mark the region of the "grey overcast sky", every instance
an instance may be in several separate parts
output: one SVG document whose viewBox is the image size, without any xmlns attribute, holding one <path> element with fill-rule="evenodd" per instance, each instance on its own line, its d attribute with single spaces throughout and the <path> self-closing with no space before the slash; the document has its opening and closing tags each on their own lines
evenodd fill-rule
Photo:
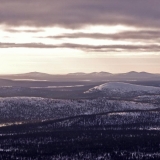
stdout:
<svg viewBox="0 0 160 160">
<path fill-rule="evenodd" d="M 34 71 L 43 72 L 54 74 L 64 74 L 70 72 L 81 72 L 106 71 L 114 73 L 127 72 L 132 70 L 139 71 L 144 71 L 156 73 L 160 73 L 160 4 L 160 0 L 87 0 L 27 0 L 0 0 L 0 74 L 21 73 Z"/>
</svg>

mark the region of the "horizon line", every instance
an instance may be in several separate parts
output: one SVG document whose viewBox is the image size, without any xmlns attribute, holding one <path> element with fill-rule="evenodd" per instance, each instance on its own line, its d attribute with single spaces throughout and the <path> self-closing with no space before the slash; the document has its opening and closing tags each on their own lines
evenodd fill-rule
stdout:
<svg viewBox="0 0 160 160">
<path fill-rule="evenodd" d="M 56 75 L 62 75 L 75 74 L 79 74 L 77 73 L 81 74 L 85 74 L 98 73 L 104 73 L 115 74 L 119 74 L 132 73 L 130 72 L 137 73 L 143 73 L 156 74 L 160 74 L 160 73 L 155 73 L 144 71 L 135 71 L 131 70 L 133 71 L 124 72 L 112 73 L 114 72 L 103 71 L 95 72 L 97 71 L 89 72 L 82 72 L 84 71 L 78 72 L 70 72 L 62 74 L 60 73 L 54 73 L 56 74 L 52 73 L 43 72 L 35 71 L 27 72 L 15 73 L 1 74 L 0 72 L 0 76 L 14 75 L 29 74 L 35 74 L 33 73 L 37 74 L 35 73 L 39 74 L 37 73 L 41 74 Z"/>
</svg>

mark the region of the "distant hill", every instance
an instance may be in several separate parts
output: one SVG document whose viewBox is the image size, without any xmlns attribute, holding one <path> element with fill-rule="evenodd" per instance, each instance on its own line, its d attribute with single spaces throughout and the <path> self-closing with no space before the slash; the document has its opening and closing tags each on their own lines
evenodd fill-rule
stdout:
<svg viewBox="0 0 160 160">
<path fill-rule="evenodd" d="M 127 83 L 119 82 L 107 82 L 109 83 L 105 83 L 101 85 L 94 87 L 85 92 L 86 93 L 103 93 L 105 95 L 110 95 L 108 96 L 115 95 L 117 97 L 123 96 L 127 97 L 130 96 L 134 96 L 132 97 L 136 96 L 145 95 L 160 94 L 160 87 L 147 86 L 131 84 Z"/>
<path fill-rule="evenodd" d="M 66 75 L 70 75 L 75 76 L 73 75 L 77 76 L 82 75 L 86 75 L 86 73 L 81 72 L 77 72 L 75 73 L 69 73 Z"/>
<path fill-rule="evenodd" d="M 150 78 L 158 76 L 158 75 L 150 73 L 144 72 L 138 72 L 132 71 L 130 72 L 121 74 L 121 76 L 128 78 Z"/>
<path fill-rule="evenodd" d="M 38 72 L 30 72 L 28 73 L 20 74 L 16 74 L 17 76 L 22 75 L 27 76 L 25 75 L 32 76 L 50 76 L 50 74 Z"/>
<path fill-rule="evenodd" d="M 0 79 L 25 79 L 40 80 L 57 81 L 133 81 L 140 80 L 145 81 L 156 80 L 160 80 L 160 74 L 155 74 L 144 72 L 137 72 L 133 71 L 125 73 L 114 74 L 107 72 L 103 72 L 104 71 L 100 72 L 84 73 L 83 72 L 71 73 L 63 75 L 54 74 L 50 74 L 38 72 L 32 72 L 21 74 L 4 75 L 0 75 Z"/>
</svg>

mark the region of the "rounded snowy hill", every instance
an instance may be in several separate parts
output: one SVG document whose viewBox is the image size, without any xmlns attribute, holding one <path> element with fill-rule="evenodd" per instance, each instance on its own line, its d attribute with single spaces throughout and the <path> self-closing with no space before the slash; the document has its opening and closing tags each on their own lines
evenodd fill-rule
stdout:
<svg viewBox="0 0 160 160">
<path fill-rule="evenodd" d="M 110 82 L 103 84 L 90 89 L 84 93 L 96 93 L 98 92 L 107 94 L 111 95 L 112 94 L 119 96 L 120 95 L 125 95 L 130 93 L 131 95 L 135 94 L 134 95 L 153 94 L 160 94 L 160 87 L 144 86 L 140 85 L 136 85 L 127 83 L 119 82 Z"/>
</svg>

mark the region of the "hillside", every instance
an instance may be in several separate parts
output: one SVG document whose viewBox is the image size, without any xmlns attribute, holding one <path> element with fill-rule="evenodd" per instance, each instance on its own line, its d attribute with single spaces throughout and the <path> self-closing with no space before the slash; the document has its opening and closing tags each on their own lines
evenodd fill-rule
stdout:
<svg viewBox="0 0 160 160">
<path fill-rule="evenodd" d="M 27 122 L 38 121 L 49 120 L 53 120 L 70 117 L 82 115 L 88 115 L 117 111 L 126 111 L 143 110 L 158 109 L 159 105 L 156 104 L 139 102 L 119 100 L 109 100 L 105 98 L 90 99 L 80 100 L 58 100 L 46 98 L 26 97 L 15 97 L 13 98 L 0 98 L 0 123 L 1 125 L 5 125 L 6 123 L 10 123 L 10 124 L 14 123 Z"/>
<path fill-rule="evenodd" d="M 116 95 L 117 97 L 120 96 L 124 96 L 124 94 L 127 98 L 130 95 L 136 96 L 140 95 L 151 94 L 160 94 L 160 87 L 145 86 L 132 84 L 120 82 L 110 82 L 103 84 L 92 88 L 85 92 L 86 93 L 97 93 L 95 92 L 103 93 L 107 95 Z"/>
</svg>

